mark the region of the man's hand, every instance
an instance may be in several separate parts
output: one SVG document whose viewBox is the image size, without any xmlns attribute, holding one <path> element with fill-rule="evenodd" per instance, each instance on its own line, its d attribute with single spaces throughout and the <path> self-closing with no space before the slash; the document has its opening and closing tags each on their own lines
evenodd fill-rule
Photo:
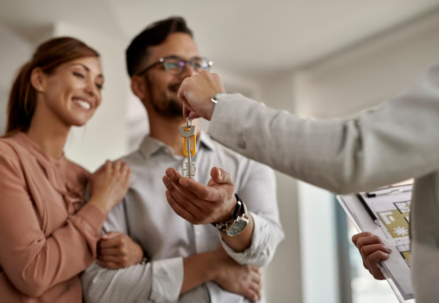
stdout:
<svg viewBox="0 0 439 303">
<path fill-rule="evenodd" d="M 262 280 L 261 273 L 259 268 L 247 265 L 240 265 L 228 255 L 220 245 L 214 252 L 216 255 L 215 261 L 218 269 L 217 274 L 214 280 L 221 287 L 229 291 L 246 297 L 254 302 L 259 301 L 261 297 Z"/>
<path fill-rule="evenodd" d="M 235 190 L 230 174 L 218 168 L 214 167 L 211 171 L 211 178 L 206 186 L 199 183 L 189 178 L 184 178 L 173 168 L 166 169 L 166 176 L 163 177 L 163 181 L 167 189 L 166 196 L 169 204 L 178 215 L 193 224 L 223 223 L 230 220 L 237 202 L 234 194 Z"/>
<path fill-rule="evenodd" d="M 99 249 L 99 265 L 111 269 L 119 269 L 128 267 L 133 265 L 138 264 L 142 261 L 144 253 L 141 247 L 137 243 L 133 242 L 131 238 L 127 235 L 123 233 L 117 232 L 110 232 L 104 235 L 103 235 L 98 245 Z"/>
<path fill-rule="evenodd" d="M 213 110 L 213 103 L 211 100 L 216 94 L 226 92 L 220 78 L 217 74 L 211 73 L 207 71 L 200 71 L 185 79 L 182 83 L 178 92 L 178 97 L 183 103 L 183 113 L 184 117 L 189 117 L 190 120 L 197 118 L 202 117 L 210 121 Z"/>
<path fill-rule="evenodd" d="M 367 232 L 363 232 L 352 237 L 352 241 L 357 248 L 360 252 L 363 260 L 363 264 L 366 269 L 368 269 L 371 274 L 375 279 L 380 280 L 384 280 L 385 278 L 378 266 L 378 262 L 381 260 L 388 260 L 391 250 L 385 246 L 379 237 L 371 233 Z"/>
</svg>

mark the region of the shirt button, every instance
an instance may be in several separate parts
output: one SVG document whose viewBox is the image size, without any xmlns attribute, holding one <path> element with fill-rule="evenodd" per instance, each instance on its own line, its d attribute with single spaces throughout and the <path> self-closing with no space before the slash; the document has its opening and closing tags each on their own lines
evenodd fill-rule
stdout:
<svg viewBox="0 0 439 303">
<path fill-rule="evenodd" d="M 238 141 L 238 147 L 241 149 L 246 149 L 246 143 L 243 138 L 240 138 Z"/>
</svg>

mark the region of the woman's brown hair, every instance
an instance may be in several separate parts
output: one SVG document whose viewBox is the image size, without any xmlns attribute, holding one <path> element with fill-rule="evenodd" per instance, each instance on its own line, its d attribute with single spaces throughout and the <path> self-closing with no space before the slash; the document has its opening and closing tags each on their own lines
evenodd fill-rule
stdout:
<svg viewBox="0 0 439 303">
<path fill-rule="evenodd" d="M 80 58 L 89 57 L 99 57 L 98 52 L 77 39 L 68 37 L 61 37 L 49 40 L 39 46 L 36 51 L 32 59 L 21 68 L 14 82 L 9 96 L 6 135 L 19 131 L 26 132 L 29 128 L 36 106 L 37 93 L 31 82 L 31 77 L 32 71 L 36 68 L 40 68 L 44 73 L 49 74 L 53 73 L 56 68 L 63 64 Z"/>
</svg>

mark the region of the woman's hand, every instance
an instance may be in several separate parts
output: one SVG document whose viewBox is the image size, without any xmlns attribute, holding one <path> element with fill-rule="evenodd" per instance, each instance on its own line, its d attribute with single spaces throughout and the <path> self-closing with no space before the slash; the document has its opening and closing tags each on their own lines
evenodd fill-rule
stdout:
<svg viewBox="0 0 439 303">
<path fill-rule="evenodd" d="M 118 204 L 123 198 L 128 190 L 131 173 L 127 163 L 120 160 L 112 162 L 107 160 L 105 164 L 98 169 L 90 178 L 90 186 L 91 198 L 89 203 L 96 205 L 106 216 L 110 212 L 112 208 Z"/>
</svg>

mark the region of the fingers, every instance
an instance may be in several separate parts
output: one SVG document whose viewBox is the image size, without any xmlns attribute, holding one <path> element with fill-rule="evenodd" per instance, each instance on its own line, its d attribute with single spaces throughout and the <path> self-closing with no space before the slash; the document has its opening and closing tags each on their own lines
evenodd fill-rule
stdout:
<svg viewBox="0 0 439 303">
<path fill-rule="evenodd" d="M 174 189 L 179 191 L 183 196 L 194 204 L 199 208 L 202 208 L 206 206 L 206 201 L 202 200 L 197 196 L 189 190 L 181 185 L 180 185 L 179 181 L 183 178 L 176 170 L 172 168 L 168 168 L 166 171 L 167 176 L 173 184 L 174 186 L 169 185 L 165 184 L 165 185 L 169 191 L 170 189 L 170 191 L 172 195 Z M 205 186 L 200 183 L 197 184 L 200 186 Z M 164 177 L 163 181 L 167 180 Z M 175 195 L 174 198 L 176 198 Z M 178 199 L 177 202 L 179 202 Z"/>
<path fill-rule="evenodd" d="M 252 267 L 251 269 L 253 273 L 251 277 L 251 278 L 254 283 L 261 284 L 261 276 L 262 278 L 261 274 L 260 269 L 256 267 Z"/>
<path fill-rule="evenodd" d="M 262 288 L 261 277 L 260 269 L 256 267 L 250 267 L 250 279 L 249 284 L 250 292 L 252 293 L 252 297 L 248 298 L 254 302 L 259 301 L 261 297 L 261 292 Z"/>
<path fill-rule="evenodd" d="M 386 247 L 382 244 L 376 244 L 372 245 L 368 245 L 361 248 L 360 252 L 364 259 L 366 259 L 373 253 L 377 251 L 380 251 L 384 253 L 387 260 L 388 255 L 391 253 L 391 250 Z"/>
<path fill-rule="evenodd" d="M 107 255 L 100 255 L 99 257 L 99 261 L 102 263 L 114 262 L 115 263 L 122 263 L 123 261 L 121 256 Z"/>
<path fill-rule="evenodd" d="M 166 174 L 174 183 L 178 183 L 181 178 L 183 178 L 182 176 L 178 171 L 173 168 L 169 168 L 166 170 Z"/>
<path fill-rule="evenodd" d="M 390 257 L 389 256 L 388 254 L 381 251 L 375 251 L 368 256 L 367 261 L 370 273 L 372 274 L 375 279 L 381 280 L 385 279 L 385 278 L 378 266 L 378 262 L 382 260 L 386 260 Z"/>
<path fill-rule="evenodd" d="M 361 249 L 365 246 L 379 244 L 384 245 L 380 238 L 379 237 L 375 235 L 370 235 L 372 236 L 363 237 L 359 238 L 356 242 L 357 249 L 358 248 L 361 252 Z"/>
<path fill-rule="evenodd" d="M 375 235 L 369 232 L 363 232 L 361 233 L 357 234 L 352 237 L 352 241 L 355 246 L 357 246 L 357 242 L 359 238 L 373 236 Z"/>
<path fill-rule="evenodd" d="M 163 178 L 163 182 L 165 185 L 168 191 L 177 203 L 183 208 L 190 213 L 195 217 L 200 214 L 200 209 L 193 203 L 187 198 L 186 198 L 173 182 L 172 183 L 168 176 L 164 176 Z"/>
<path fill-rule="evenodd" d="M 179 205 L 172 196 L 168 190 L 166 192 L 166 197 L 169 204 L 174 211 L 178 215 L 184 219 L 190 222 L 193 222 L 194 220 L 194 216 Z"/>
<path fill-rule="evenodd" d="M 122 161 L 120 160 L 116 160 L 118 161 L 114 161 L 112 165 L 113 166 L 113 170 L 118 173 L 120 172 L 122 164 Z"/>
<path fill-rule="evenodd" d="M 252 294 L 252 297 L 249 298 L 251 301 L 256 302 L 260 300 L 261 296 L 261 288 L 260 284 L 252 282 L 251 281 L 249 287 Z"/>
<path fill-rule="evenodd" d="M 103 248 L 99 247 L 99 255 L 113 256 L 119 256 L 121 253 L 119 248 L 117 247 Z"/>
<path fill-rule="evenodd" d="M 179 180 L 179 184 L 194 194 L 199 198 L 203 200 L 212 201 L 217 201 L 220 197 L 218 190 L 212 187 L 207 187 L 201 184 L 190 178 L 182 178 Z"/>
<path fill-rule="evenodd" d="M 232 179 L 229 173 L 220 168 L 214 167 L 211 170 L 211 176 L 213 180 L 217 183 L 222 184 L 228 184 L 233 185 Z"/>
<path fill-rule="evenodd" d="M 122 176 L 126 178 L 131 172 L 129 167 L 128 163 L 124 161 L 121 166 L 121 169 L 120 169 Z"/>
<path fill-rule="evenodd" d="M 99 171 L 111 171 L 112 169 L 112 162 L 109 160 L 105 160 L 107 161 L 103 164 L 105 165 L 100 166 L 102 167 L 97 170 Z"/>
<path fill-rule="evenodd" d="M 382 260 L 386 260 L 389 258 L 389 254 L 391 250 L 387 248 L 382 244 L 373 244 L 375 245 L 371 245 L 363 246 L 360 252 L 362 256 L 364 265 L 370 272 L 375 278 L 375 275 L 380 274 L 381 272 L 378 267 L 378 262 Z"/>
<path fill-rule="evenodd" d="M 185 78 L 181 84 L 179 89 L 177 93 L 177 98 L 184 102 L 186 102 L 185 92 L 190 81 L 191 81 L 190 77 L 186 78 Z"/>
<path fill-rule="evenodd" d="M 113 248 L 123 246 L 125 243 L 126 245 L 125 240 L 122 233 L 111 233 L 113 234 L 106 235 L 101 238 L 101 241 L 99 241 L 99 246 L 101 249 L 106 248 Z"/>
</svg>

